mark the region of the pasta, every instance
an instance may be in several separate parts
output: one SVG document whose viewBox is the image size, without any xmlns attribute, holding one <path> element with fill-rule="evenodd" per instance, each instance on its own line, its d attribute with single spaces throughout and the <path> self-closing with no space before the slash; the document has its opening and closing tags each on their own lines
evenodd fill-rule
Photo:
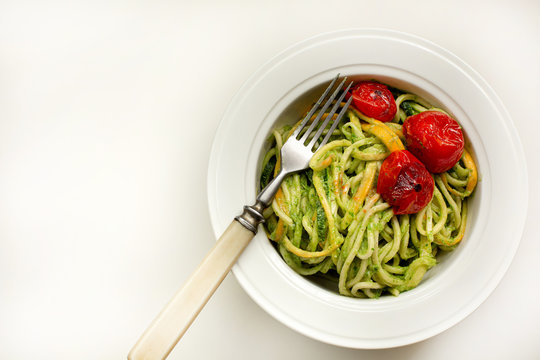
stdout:
<svg viewBox="0 0 540 360">
<path fill-rule="evenodd" d="M 428 110 L 445 111 L 436 108 L 416 95 L 392 89 L 398 110 L 391 122 L 383 123 L 370 118 L 353 108 L 349 109 L 341 124 L 333 133 L 329 142 L 315 153 L 308 169 L 285 178 L 272 204 L 264 213 L 265 219 L 264 229 L 287 264 L 298 273 L 305 276 L 319 274 L 335 279 L 338 292 L 345 296 L 376 298 L 384 294 L 398 295 L 417 286 L 429 269 L 437 264 L 436 256 L 439 251 L 452 251 L 462 239 L 467 224 L 468 199 L 475 188 L 478 176 L 476 166 L 470 153 L 466 149 L 456 165 L 444 173 L 432 175 L 436 185 L 430 203 L 414 215 L 395 215 L 391 206 L 376 192 L 378 173 L 384 159 L 396 148 L 402 147 L 403 134 L 400 126 L 407 117 Z M 279 149 L 298 124 L 273 130 L 270 148 L 263 158 L 260 180 L 261 189 L 279 172 Z"/>
</svg>

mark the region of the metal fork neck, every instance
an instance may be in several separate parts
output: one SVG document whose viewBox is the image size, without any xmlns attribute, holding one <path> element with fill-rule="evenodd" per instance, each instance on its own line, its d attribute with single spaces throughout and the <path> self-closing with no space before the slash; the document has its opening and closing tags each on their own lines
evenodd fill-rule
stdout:
<svg viewBox="0 0 540 360">
<path fill-rule="evenodd" d="M 264 222 L 264 217 L 262 214 L 263 210 L 270 205 L 283 180 L 288 173 L 287 171 L 281 170 L 278 174 L 261 192 L 257 197 L 256 203 L 251 206 L 244 206 L 244 210 L 243 213 L 234 219 L 239 222 L 246 228 L 256 234 L 257 230 L 259 224 Z"/>
<path fill-rule="evenodd" d="M 289 172 L 285 171 L 286 170 L 281 170 L 274 179 L 272 179 L 269 183 L 260 193 L 257 197 L 257 202 L 262 203 L 265 208 L 269 206 L 272 202 L 274 197 L 279 189 L 283 180 Z"/>
<path fill-rule="evenodd" d="M 265 221 L 262 212 L 265 208 L 264 204 L 259 201 L 257 201 L 254 205 L 250 206 L 244 206 L 244 210 L 242 214 L 234 218 L 241 224 L 246 228 L 255 234 L 257 233 L 258 225 Z"/>
</svg>

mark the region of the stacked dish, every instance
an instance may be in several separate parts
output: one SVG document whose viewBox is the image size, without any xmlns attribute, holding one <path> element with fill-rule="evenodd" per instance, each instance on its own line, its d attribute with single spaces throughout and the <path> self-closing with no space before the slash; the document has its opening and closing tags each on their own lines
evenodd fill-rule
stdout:
<svg viewBox="0 0 540 360">
<path fill-rule="evenodd" d="M 256 236 L 233 269 L 238 280 L 251 297 L 270 314 L 293 329 L 321 341 L 353 348 L 381 348 L 399 346 L 422 340 L 439 333 L 460 321 L 477 308 L 495 288 L 508 267 L 519 244 L 527 209 L 527 179 L 524 157 L 517 133 L 509 116 L 495 93 L 475 71 L 449 52 L 425 40 L 413 36 L 386 30 L 361 29 L 335 32 L 315 37 L 293 46 L 272 59 L 248 80 L 232 101 L 218 129 L 210 158 L 208 177 L 208 194 L 211 219 L 217 238 L 223 232 L 242 205 L 253 203 L 258 187 L 261 159 L 268 147 L 267 140 L 272 130 L 285 124 L 293 124 L 337 72 L 356 80 L 376 79 L 388 85 L 414 93 L 452 114 L 460 123 L 478 166 L 480 181 L 470 202 L 467 228 L 463 242 L 455 250 L 437 258 L 438 264 L 427 272 L 419 286 L 396 297 L 384 296 L 377 299 L 359 299 L 344 297 L 324 284 L 299 275 L 286 265 L 263 231 Z"/>
</svg>

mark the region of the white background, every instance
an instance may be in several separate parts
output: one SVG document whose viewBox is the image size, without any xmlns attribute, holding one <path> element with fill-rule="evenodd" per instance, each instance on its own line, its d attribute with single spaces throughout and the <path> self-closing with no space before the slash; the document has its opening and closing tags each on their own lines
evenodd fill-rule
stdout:
<svg viewBox="0 0 540 360">
<path fill-rule="evenodd" d="M 417 34 L 448 49 L 476 69 L 499 94 L 517 125 L 527 157 L 530 187 L 529 213 L 521 245 L 505 278 L 484 304 L 464 321 L 440 335 L 417 344 L 389 350 L 367 351 L 345 349 L 324 344 L 295 333 L 264 312 L 245 294 L 232 275 L 228 277 L 169 358 L 180 359 L 540 359 L 540 290 L 538 276 L 540 238 L 538 234 L 540 155 L 538 103 L 540 95 L 540 1 L 357 1 L 172 1 L 0 1 L 0 359 L 123 359 L 144 329 L 185 280 L 215 241 L 208 216 L 206 189 L 206 173 L 212 140 L 218 123 L 234 93 L 259 66 L 289 45 L 318 33 L 352 27 L 383 27 Z"/>
</svg>

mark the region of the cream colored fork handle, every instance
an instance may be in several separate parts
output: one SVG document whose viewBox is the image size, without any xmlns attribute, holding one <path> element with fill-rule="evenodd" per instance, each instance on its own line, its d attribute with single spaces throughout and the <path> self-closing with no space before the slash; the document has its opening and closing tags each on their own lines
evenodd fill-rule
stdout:
<svg viewBox="0 0 540 360">
<path fill-rule="evenodd" d="M 165 359 L 189 327 L 228 273 L 234 263 L 253 237 L 254 233 L 248 230 L 237 221 L 233 221 L 220 238 L 196 270 L 174 297 L 147 329 L 129 353 L 128 360 L 150 360 Z"/>
</svg>

